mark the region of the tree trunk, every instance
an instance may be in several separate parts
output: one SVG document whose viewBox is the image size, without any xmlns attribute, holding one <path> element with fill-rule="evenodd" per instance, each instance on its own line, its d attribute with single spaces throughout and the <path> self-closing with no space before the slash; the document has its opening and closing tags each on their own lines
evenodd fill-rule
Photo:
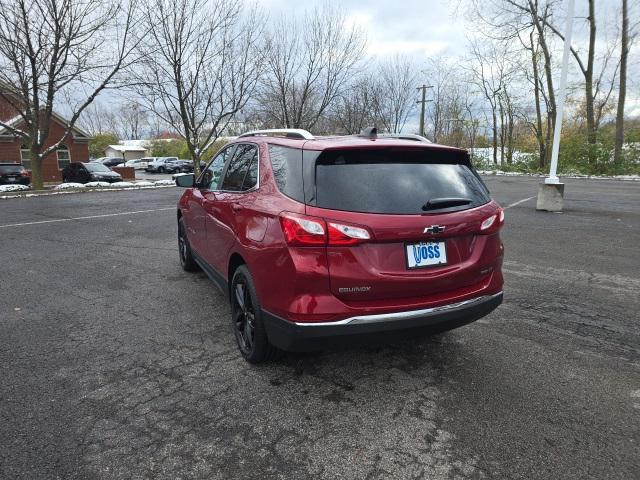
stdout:
<svg viewBox="0 0 640 480">
<path fill-rule="evenodd" d="M 500 124 L 500 165 L 504 165 L 505 161 L 505 145 L 506 135 L 505 116 L 504 105 L 503 107 L 502 99 L 499 100 Z"/>
<path fill-rule="evenodd" d="M 628 11 L 627 0 L 622 0 L 622 31 L 621 46 L 620 69 L 620 78 L 619 85 L 618 102 L 616 118 L 615 144 L 614 153 L 614 164 L 617 173 L 622 160 L 622 150 L 624 139 L 624 108 L 626 93 L 627 60 L 629 49 L 628 28 Z"/>
<path fill-rule="evenodd" d="M 512 163 L 513 155 L 514 125 L 513 108 L 509 100 L 508 106 L 507 117 L 507 163 L 510 164 Z"/>
<path fill-rule="evenodd" d="M 31 148 L 31 184 L 33 189 L 38 190 L 42 190 L 44 186 L 44 182 L 42 169 L 43 159 L 40 155 L 39 149 Z"/>
<path fill-rule="evenodd" d="M 492 108 L 493 128 L 493 161 L 494 165 L 497 165 L 497 138 L 498 134 L 497 129 L 497 120 L 496 116 L 495 107 Z"/>
<path fill-rule="evenodd" d="M 540 102 L 540 83 L 537 59 L 536 50 L 534 46 L 533 32 L 531 32 L 530 37 L 532 61 L 534 81 L 534 91 L 536 114 L 536 139 L 538 143 L 539 155 L 539 166 L 541 169 L 545 167 L 546 159 L 546 147 L 543 135 L 542 120 L 542 116 Z"/>
<path fill-rule="evenodd" d="M 588 19 L 589 25 L 589 40 L 588 55 L 586 71 L 584 72 L 585 80 L 585 93 L 587 132 L 587 141 L 590 147 L 594 146 L 597 140 L 596 135 L 596 128 L 594 104 L 593 85 L 593 72 L 595 51 L 596 29 L 595 8 L 594 6 L 595 0 L 589 0 L 589 15 Z M 595 152 L 593 148 L 589 148 L 589 162 L 592 166 L 596 161 Z"/>
<path fill-rule="evenodd" d="M 548 108 L 547 110 L 548 120 L 551 126 L 552 131 L 555 127 L 555 117 L 556 109 L 555 94 L 554 90 L 551 60 L 551 56 L 544 34 L 544 29 L 539 20 L 535 21 L 538 34 L 539 43 L 543 53 L 544 61 L 544 66 L 548 95 Z"/>
</svg>

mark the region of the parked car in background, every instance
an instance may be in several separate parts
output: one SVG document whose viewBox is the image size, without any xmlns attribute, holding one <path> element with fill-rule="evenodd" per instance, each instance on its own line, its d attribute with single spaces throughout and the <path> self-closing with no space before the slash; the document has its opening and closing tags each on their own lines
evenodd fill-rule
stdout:
<svg viewBox="0 0 640 480">
<path fill-rule="evenodd" d="M 63 169 L 62 172 L 63 182 L 67 183 L 72 182 L 81 183 L 85 183 L 97 181 L 113 183 L 122 181 L 122 176 L 119 174 L 110 170 L 107 166 L 101 163 L 97 162 L 79 163 L 81 162 L 72 162 Z"/>
<path fill-rule="evenodd" d="M 116 166 L 117 166 L 123 163 L 123 158 L 121 157 L 102 157 L 92 161 L 91 163 L 100 163 L 110 168 Z"/>
<path fill-rule="evenodd" d="M 184 159 L 179 159 L 168 163 L 166 166 L 167 173 L 190 173 L 194 171 L 194 166 L 193 161 Z"/>
<path fill-rule="evenodd" d="M 131 167 L 137 170 L 145 170 L 150 162 L 154 160 L 155 157 L 145 157 L 143 158 L 130 160 L 119 164 L 118 167 Z"/>
<path fill-rule="evenodd" d="M 474 169 L 466 150 L 431 143 L 421 138 L 378 137 L 375 129 L 366 129 L 361 135 L 317 138 L 302 129 L 246 132 L 220 151 L 196 180 L 190 173 L 175 177 L 176 184 L 187 188 L 177 205 L 179 260 L 186 271 L 201 269 L 229 295 L 231 321 L 240 352 L 250 362 L 266 361 L 280 350 L 297 351 L 321 349 L 341 343 L 352 344 L 364 341 L 392 338 L 395 334 L 411 335 L 449 330 L 474 321 L 492 312 L 502 301 L 502 277 L 503 245 L 499 235 L 504 223 L 504 213 Z"/>
<path fill-rule="evenodd" d="M 28 186 L 31 182 L 31 177 L 30 172 L 25 169 L 21 164 L 9 163 L 0 163 L 0 185 L 17 184 Z"/>
<path fill-rule="evenodd" d="M 144 171 L 155 173 L 169 173 L 172 167 L 170 166 L 171 162 L 178 161 L 178 157 L 156 157 L 153 161 L 149 162 L 147 167 Z"/>
</svg>

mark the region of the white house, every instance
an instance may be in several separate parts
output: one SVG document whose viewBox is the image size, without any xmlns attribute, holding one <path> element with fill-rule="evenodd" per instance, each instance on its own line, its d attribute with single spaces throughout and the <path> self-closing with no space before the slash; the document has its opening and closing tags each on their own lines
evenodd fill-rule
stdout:
<svg viewBox="0 0 640 480">
<path fill-rule="evenodd" d="M 139 145 L 109 145 L 104 149 L 105 156 L 110 157 L 121 157 L 125 161 L 142 158 L 146 156 L 148 150 L 144 147 Z"/>
</svg>

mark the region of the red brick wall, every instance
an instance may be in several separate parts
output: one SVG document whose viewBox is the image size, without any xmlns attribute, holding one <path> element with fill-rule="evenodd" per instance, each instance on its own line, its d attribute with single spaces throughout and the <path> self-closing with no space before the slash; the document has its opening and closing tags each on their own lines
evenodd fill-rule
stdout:
<svg viewBox="0 0 640 480">
<path fill-rule="evenodd" d="M 0 139 L 0 162 L 9 162 L 20 163 L 21 159 L 20 152 L 20 144 L 14 140 L 10 141 L 4 141 L 4 139 Z"/>
<path fill-rule="evenodd" d="M 63 143 L 69 148 L 71 162 L 89 162 L 89 154 L 88 143 L 74 140 L 71 136 Z M 52 182 L 61 181 L 61 176 L 58 167 L 56 152 L 52 152 L 43 160 L 43 178 L 45 182 Z M 48 138 L 45 144 L 45 148 L 57 142 L 64 134 L 65 128 L 54 120 L 51 125 Z"/>
<path fill-rule="evenodd" d="M 89 162 L 89 155 L 88 142 L 74 139 L 73 137 L 69 137 L 64 143 L 68 148 L 70 153 L 70 158 L 72 162 Z M 18 138 L 10 142 L 0 141 L 0 161 L 21 163 L 21 158 L 20 152 L 21 146 L 21 142 Z M 58 167 L 57 156 L 56 152 L 52 152 L 43 160 L 43 178 L 44 182 L 57 182 L 61 181 L 61 175 Z M 57 142 L 64 134 L 65 128 L 54 120 L 51 125 L 49 136 L 45 144 L 45 148 Z"/>
<path fill-rule="evenodd" d="M 0 120 L 8 120 L 14 118 L 18 114 L 16 110 L 8 103 L 4 97 L 0 96 Z"/>
<path fill-rule="evenodd" d="M 122 176 L 123 180 L 135 180 L 135 169 L 132 167 L 111 167 L 114 172 L 118 173 Z"/>
</svg>

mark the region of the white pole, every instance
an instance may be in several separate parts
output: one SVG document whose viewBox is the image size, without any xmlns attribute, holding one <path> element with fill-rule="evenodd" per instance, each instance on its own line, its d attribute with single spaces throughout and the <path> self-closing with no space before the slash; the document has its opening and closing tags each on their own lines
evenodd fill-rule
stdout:
<svg viewBox="0 0 640 480">
<path fill-rule="evenodd" d="M 549 177 L 545 179 L 545 184 L 556 184 L 560 183 L 557 174 L 557 168 L 559 148 L 564 106 L 566 95 L 566 82 L 567 78 L 568 62 L 570 51 L 572 32 L 572 28 L 574 12 L 574 0 L 569 0 L 565 31 L 564 46 L 561 75 L 554 132 L 550 172 Z"/>
</svg>

